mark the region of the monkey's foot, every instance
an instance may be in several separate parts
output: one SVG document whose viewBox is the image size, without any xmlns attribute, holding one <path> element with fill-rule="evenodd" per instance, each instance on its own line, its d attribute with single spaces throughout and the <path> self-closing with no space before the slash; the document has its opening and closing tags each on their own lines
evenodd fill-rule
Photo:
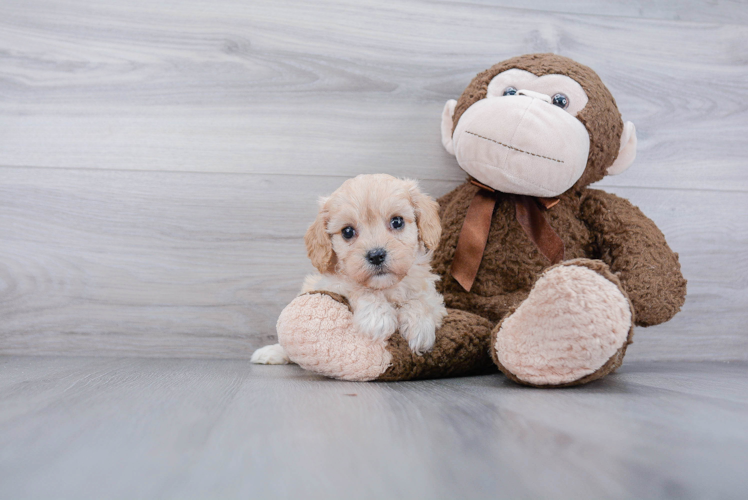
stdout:
<svg viewBox="0 0 748 500">
<path fill-rule="evenodd" d="M 284 348 L 290 360 L 307 370 L 332 378 L 355 381 L 366 381 L 375 379 L 385 372 L 390 364 L 391 356 L 386 349 L 386 341 L 373 339 L 368 336 L 357 333 L 353 324 L 352 313 L 346 301 L 342 296 L 326 292 L 312 293 L 296 297 L 282 312 L 277 323 L 277 333 L 280 345 Z"/>
<path fill-rule="evenodd" d="M 521 384 L 543 387 L 556 387 L 582 384 L 604 376 L 619 367 L 633 333 L 633 308 L 618 279 L 601 260 L 577 259 L 561 263 L 546 270 L 537 281 L 527 299 L 512 313 L 503 319 L 492 332 L 491 351 L 495 363 L 509 378 Z"/>
<path fill-rule="evenodd" d="M 310 371 L 329 377 L 354 381 L 367 381 L 371 380 L 390 381 L 459 376 L 493 372 L 497 369 L 488 355 L 492 324 L 488 320 L 464 311 L 449 310 L 440 329 L 436 330 L 434 346 L 428 352 L 418 355 L 411 350 L 407 341 L 398 333 L 385 340 L 376 340 L 357 332 L 353 323 L 352 314 L 344 297 L 328 292 L 313 292 L 295 299 L 282 311 L 277 324 L 278 339 L 291 361 Z"/>
</svg>

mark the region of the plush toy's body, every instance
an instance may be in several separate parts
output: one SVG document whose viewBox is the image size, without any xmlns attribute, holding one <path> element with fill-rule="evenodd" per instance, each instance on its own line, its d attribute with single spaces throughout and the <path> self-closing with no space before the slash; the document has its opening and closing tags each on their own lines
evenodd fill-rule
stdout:
<svg viewBox="0 0 748 500">
<path fill-rule="evenodd" d="M 668 247 L 662 234 L 653 222 L 627 200 L 600 190 L 585 189 L 562 195 L 558 204 L 545 211 L 548 222 L 564 242 L 566 260 L 582 258 L 602 260 L 619 277 L 633 305 L 637 326 L 651 326 L 667 321 L 678 311 L 683 302 L 685 283 L 680 273 L 677 257 Z M 526 298 L 540 274 L 549 267 L 549 263 L 516 221 L 514 195 L 498 194 L 484 255 L 471 290 L 467 292 L 449 273 L 459 235 L 470 203 L 479 188 L 469 181 L 438 200 L 443 229 L 442 239 L 432 262 L 433 270 L 443 277 L 439 287 L 447 306 L 475 313 L 496 323 Z"/>
<path fill-rule="evenodd" d="M 353 380 L 398 380 L 483 373 L 498 368 L 511 379 L 527 385 L 556 387 L 580 384 L 599 378 L 620 366 L 635 325 L 648 326 L 668 321 L 682 306 L 686 287 L 676 254 L 671 251 L 656 225 L 625 199 L 586 187 L 606 175 L 625 170 L 635 157 L 636 137 L 633 125 L 622 122 L 613 98 L 593 71 L 559 55 L 537 54 L 507 60 L 478 75 L 459 100 L 446 103 L 442 128 L 444 146 L 470 175 L 469 180 L 439 200 L 443 235 L 431 265 L 442 278 L 439 287 L 449 311 L 432 350 L 422 356 L 414 355 L 398 337 L 382 343 L 356 338 L 350 324 L 350 313 L 343 298 L 317 294 L 299 297 L 284 310 L 278 322 L 279 340 L 292 360 L 306 368 L 328 376 Z"/>
</svg>

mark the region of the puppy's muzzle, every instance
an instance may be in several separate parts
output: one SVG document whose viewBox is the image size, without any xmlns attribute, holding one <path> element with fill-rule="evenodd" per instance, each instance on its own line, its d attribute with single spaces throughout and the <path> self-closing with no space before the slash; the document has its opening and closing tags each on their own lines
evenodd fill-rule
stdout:
<svg viewBox="0 0 748 500">
<path fill-rule="evenodd" d="M 381 248 L 371 249 L 366 255 L 366 258 L 369 263 L 375 266 L 381 266 L 386 259 L 387 253 L 385 249 Z"/>
</svg>

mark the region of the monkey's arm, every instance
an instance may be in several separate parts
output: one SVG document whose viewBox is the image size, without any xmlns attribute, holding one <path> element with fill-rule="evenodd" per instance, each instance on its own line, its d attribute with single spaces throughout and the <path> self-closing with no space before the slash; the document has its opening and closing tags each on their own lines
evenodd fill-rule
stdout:
<svg viewBox="0 0 748 500">
<path fill-rule="evenodd" d="M 681 273 L 678 255 L 671 250 L 659 228 L 636 207 L 626 200 L 602 191 L 589 189 L 581 206 L 581 216 L 594 235 L 600 258 L 618 275 L 634 306 L 637 326 L 649 326 L 659 324 L 669 320 L 679 311 L 685 300 L 686 282 Z"/>
<path fill-rule="evenodd" d="M 476 314 L 495 323 L 503 319 L 506 314 L 514 309 L 519 304 L 527 298 L 529 291 L 524 290 L 504 293 L 499 295 L 486 297 L 456 289 L 458 285 L 442 292 L 447 307 L 461 310 Z M 444 280 L 454 280 L 450 276 Z"/>
</svg>

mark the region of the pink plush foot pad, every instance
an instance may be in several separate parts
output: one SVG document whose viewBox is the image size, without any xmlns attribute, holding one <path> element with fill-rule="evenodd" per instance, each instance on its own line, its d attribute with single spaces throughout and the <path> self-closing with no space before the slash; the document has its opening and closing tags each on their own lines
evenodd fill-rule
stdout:
<svg viewBox="0 0 748 500">
<path fill-rule="evenodd" d="M 549 270 L 539 278 L 527 299 L 500 324 L 494 345 L 496 358 L 503 369 L 521 382 L 539 386 L 571 384 L 603 368 L 627 343 L 632 326 L 632 315 L 629 301 L 616 284 L 597 272 L 584 265 L 560 265 Z"/>
<path fill-rule="evenodd" d="M 279 342 L 293 362 L 305 369 L 328 377 L 353 381 L 366 381 L 376 379 L 390 366 L 391 355 L 386 349 L 386 343 L 368 338 L 356 332 L 352 322 L 352 314 L 346 304 L 337 301 L 328 295 L 316 293 L 298 296 L 282 312 L 277 323 L 277 333 Z"/>
</svg>

